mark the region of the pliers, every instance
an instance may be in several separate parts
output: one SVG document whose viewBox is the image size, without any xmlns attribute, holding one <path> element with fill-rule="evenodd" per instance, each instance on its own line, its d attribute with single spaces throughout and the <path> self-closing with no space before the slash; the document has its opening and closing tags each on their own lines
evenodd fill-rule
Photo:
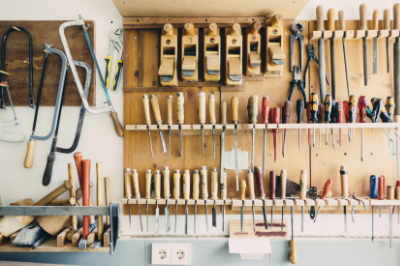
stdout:
<svg viewBox="0 0 400 266">
<path fill-rule="evenodd" d="M 296 39 L 298 41 L 299 51 L 299 68 L 301 73 L 301 71 L 303 66 L 304 48 L 304 37 L 302 33 L 304 30 L 304 25 L 301 23 L 295 23 L 291 25 L 290 30 L 291 31 L 289 47 L 290 53 L 290 58 L 289 56 L 290 64 L 290 72 L 293 72 L 294 68 L 294 63 L 293 59 L 294 55 L 294 47 Z"/>
<path fill-rule="evenodd" d="M 301 69 L 297 66 L 293 66 L 293 78 L 290 82 L 290 86 L 289 90 L 288 101 L 291 101 L 291 98 L 295 87 L 297 86 L 299 89 L 301 93 L 304 100 L 304 106 L 307 106 L 307 99 L 305 91 L 305 83 L 302 79 L 301 81 Z"/>
<path fill-rule="evenodd" d="M 122 28 L 118 28 L 111 31 L 109 35 L 109 43 L 108 54 L 105 58 L 105 64 L 106 62 L 105 71 L 105 79 L 106 87 L 113 91 L 117 90 L 121 74 L 123 65 L 122 56 L 123 47 L 122 38 Z"/>
<path fill-rule="evenodd" d="M 303 75 L 303 81 L 307 80 L 306 79 L 306 75 L 308 70 L 310 66 L 311 60 L 315 61 L 319 69 L 319 61 L 316 55 L 315 50 L 314 44 L 307 44 L 306 49 L 307 55 L 307 59 L 305 69 Z M 328 86 L 329 84 L 328 77 L 326 75 L 326 82 Z"/>
</svg>

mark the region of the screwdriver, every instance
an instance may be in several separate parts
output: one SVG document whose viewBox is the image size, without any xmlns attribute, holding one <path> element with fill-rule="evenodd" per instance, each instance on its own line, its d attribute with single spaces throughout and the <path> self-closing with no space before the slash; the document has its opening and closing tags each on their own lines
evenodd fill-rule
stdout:
<svg viewBox="0 0 400 266">
<path fill-rule="evenodd" d="M 340 168 L 341 184 L 341 193 L 343 198 L 346 199 L 348 198 L 348 172 L 344 167 L 343 164 Z M 344 231 L 347 232 L 347 208 L 346 203 L 343 207 L 344 213 Z"/>
<path fill-rule="evenodd" d="M 227 120 L 227 105 L 226 101 L 222 101 L 222 111 L 221 115 L 222 129 L 220 140 L 220 184 L 223 185 L 224 167 L 224 151 L 225 135 Z"/>
<path fill-rule="evenodd" d="M 223 180 L 221 186 L 221 199 L 223 200 L 223 204 L 221 205 L 222 221 L 222 232 L 224 232 L 225 226 L 225 221 L 224 223 L 225 217 L 225 202 L 227 198 L 227 176 L 225 172 L 223 172 Z"/>
<path fill-rule="evenodd" d="M 383 28 L 386 30 L 390 30 L 391 26 L 390 14 L 390 10 L 389 9 L 385 9 L 384 12 L 383 24 Z M 387 36 L 386 39 L 386 59 L 386 63 L 387 73 L 390 73 L 390 60 L 389 56 L 390 44 L 390 36 Z"/>
<path fill-rule="evenodd" d="M 343 104 L 342 102 L 338 102 L 336 103 L 337 107 L 337 122 L 339 123 L 343 123 Z M 343 145 L 342 144 L 342 130 L 340 127 L 338 131 L 339 133 L 339 146 Z"/>
<path fill-rule="evenodd" d="M 204 201 L 205 220 L 206 230 L 209 231 L 208 218 L 208 210 L 207 206 L 208 194 L 208 175 L 206 166 L 201 166 L 200 171 L 200 178 L 201 176 L 200 182 L 201 192 L 201 196 Z"/>
<path fill-rule="evenodd" d="M 324 117 L 324 106 L 322 102 L 322 100 L 320 104 L 319 102 L 318 109 L 318 123 L 322 123 L 324 118 L 323 115 Z M 322 143 L 321 138 L 322 138 L 321 135 L 321 129 L 318 129 L 318 144 L 319 148 L 321 145 L 321 141 Z"/>
<path fill-rule="evenodd" d="M 189 234 L 188 233 L 188 201 L 190 198 L 190 170 L 186 169 L 184 172 L 183 179 L 183 195 L 185 202 L 185 235 Z"/>
<path fill-rule="evenodd" d="M 304 201 L 306 199 L 307 189 L 306 190 L 307 184 L 306 172 L 303 168 L 300 173 L 300 199 Z M 301 232 L 304 232 L 304 206 L 302 203 L 301 208 Z"/>
<path fill-rule="evenodd" d="M 240 227 L 242 233 L 243 231 L 243 227 L 244 209 L 245 200 L 246 188 L 246 181 L 243 179 L 242 178 L 240 185 L 240 198 L 242 202 L 240 218 Z"/>
<path fill-rule="evenodd" d="M 193 190 L 194 208 L 194 231 L 195 235 L 197 231 L 197 202 L 199 198 L 199 187 L 200 177 L 199 170 L 195 169 L 193 173 Z"/>
<path fill-rule="evenodd" d="M 218 172 L 216 168 L 212 168 L 214 169 L 211 172 L 211 199 L 214 200 L 212 210 L 212 225 L 215 229 L 217 227 L 216 210 L 216 201 L 218 198 Z"/>
<path fill-rule="evenodd" d="M 170 197 L 170 171 L 168 167 L 169 166 L 165 166 L 163 170 L 163 178 L 164 196 L 163 194 L 166 203 L 165 208 L 166 226 L 166 232 L 169 232 L 171 228 L 170 225 L 170 221 L 169 206 L 168 201 Z"/>
<path fill-rule="evenodd" d="M 293 206 L 290 206 L 291 220 L 291 239 L 289 242 L 290 253 L 289 254 L 289 260 L 292 264 L 296 264 L 296 255 L 295 250 L 294 233 L 294 227 L 293 210 Z"/>
<path fill-rule="evenodd" d="M 311 115 L 311 121 L 312 123 L 316 123 L 318 120 L 318 110 L 319 102 L 317 93 L 313 92 L 311 94 L 311 111 L 310 109 Z M 314 126 L 313 131 L 313 145 L 311 146 L 315 147 L 315 142 L 316 144 L 315 138 L 317 137 L 315 136 L 316 130 Z"/>
<path fill-rule="evenodd" d="M 199 121 L 201 125 L 201 147 L 202 155 L 205 156 L 205 149 L 204 130 L 204 125 L 206 122 L 206 97 L 205 92 L 199 92 L 199 110 L 198 108 L 199 116 Z"/>
<path fill-rule="evenodd" d="M 266 164 L 267 144 L 267 129 L 268 125 L 269 109 L 269 98 L 268 96 L 264 96 L 262 99 L 262 116 L 263 122 L 265 126 L 264 128 L 263 143 L 263 154 L 262 161 L 262 178 L 265 174 Z"/>
<path fill-rule="evenodd" d="M 392 247 L 393 227 L 393 216 L 392 207 L 389 207 L 389 245 L 390 249 Z M 388 186 L 387 187 L 387 199 L 390 200 L 394 200 L 394 191 L 395 187 L 390 185 Z"/>
<path fill-rule="evenodd" d="M 360 96 L 358 102 L 359 118 L 359 122 L 362 123 L 366 123 L 366 106 L 367 108 L 366 100 L 365 96 Z M 364 159 L 364 130 L 365 129 L 361 128 L 361 160 L 363 163 Z"/>
<path fill-rule="evenodd" d="M 179 128 L 180 149 L 180 157 L 183 157 L 183 141 L 182 126 L 184 123 L 184 96 L 182 92 L 178 92 L 177 95 L 177 117 Z"/>
<path fill-rule="evenodd" d="M 177 217 L 178 207 L 178 203 L 180 196 L 180 186 L 181 174 L 179 169 L 177 169 L 174 171 L 173 178 L 174 185 L 173 188 L 173 194 L 175 201 L 174 226 L 174 231 L 176 234 L 177 230 Z"/>
<path fill-rule="evenodd" d="M 238 111 L 239 105 L 239 98 L 235 96 L 233 96 L 231 101 L 232 111 L 232 121 L 234 124 L 234 153 L 235 169 L 236 189 L 237 192 L 239 189 L 239 170 L 238 151 L 238 125 L 239 121 L 238 119 L 239 115 Z"/>
<path fill-rule="evenodd" d="M 324 102 L 324 111 L 325 113 L 324 117 L 325 119 L 325 123 L 331 123 L 332 104 L 331 94 L 326 94 Z M 328 128 L 326 128 L 325 131 L 325 145 L 328 145 L 329 143 L 329 139 Z"/>
<path fill-rule="evenodd" d="M 355 123 L 356 121 L 357 106 L 356 105 L 356 99 L 354 95 L 350 95 L 348 105 L 349 112 L 348 115 L 348 119 L 350 123 Z M 350 144 L 352 137 L 352 130 L 350 127 L 348 130 L 348 140 Z"/>
<path fill-rule="evenodd" d="M 270 171 L 270 181 L 269 185 L 270 191 L 270 197 L 273 201 L 275 199 L 276 183 L 276 178 L 275 173 L 274 171 Z M 274 204 L 272 204 L 271 207 L 271 217 L 270 222 L 271 220 L 271 226 L 273 223 L 273 210 Z"/>
<path fill-rule="evenodd" d="M 212 125 L 212 150 L 213 158 L 215 161 L 216 157 L 216 142 L 215 138 L 216 124 L 216 112 L 215 101 L 215 97 L 214 93 L 211 93 L 209 96 L 209 110 L 210 122 Z"/>
<path fill-rule="evenodd" d="M 171 129 L 173 122 L 173 97 L 172 95 L 168 95 L 167 100 L 167 114 L 168 132 L 168 155 L 171 156 L 172 149 L 171 146 Z"/>
<path fill-rule="evenodd" d="M 142 216 L 141 205 L 139 202 L 141 196 L 140 195 L 140 191 L 139 182 L 138 173 L 136 169 L 133 169 L 132 172 L 132 181 L 135 195 L 136 201 L 137 199 L 138 210 L 140 225 L 140 231 L 143 232 L 143 223 Z"/>
<path fill-rule="evenodd" d="M 161 128 L 162 121 L 159 104 L 157 96 L 153 94 L 152 96 L 151 94 L 151 100 L 150 98 L 153 114 L 155 118 L 156 124 L 157 122 L 157 127 L 159 131 L 162 148 L 162 152 L 164 153 L 167 152 L 166 146 Z"/>
<path fill-rule="evenodd" d="M 155 229 L 156 234 L 157 233 L 159 232 L 159 209 L 158 200 L 162 199 L 161 198 L 161 174 L 159 170 L 157 169 L 154 174 L 154 195 L 156 208 L 155 209 L 156 231 Z"/>
<path fill-rule="evenodd" d="M 282 123 L 287 123 L 289 122 L 291 109 L 290 102 L 287 100 L 284 105 L 282 112 L 283 112 L 282 117 Z M 283 131 L 282 140 L 282 153 L 283 159 L 285 156 L 285 151 L 286 133 L 286 127 Z"/>
<path fill-rule="evenodd" d="M 264 176 L 262 170 L 259 168 L 261 167 L 255 167 L 255 177 L 258 183 L 258 185 L 260 193 L 260 197 L 262 201 L 262 210 L 263 214 L 264 226 L 266 230 L 268 229 L 268 225 L 266 211 L 265 203 L 265 199 L 264 180 Z"/>
<path fill-rule="evenodd" d="M 388 96 L 386 99 L 385 108 L 388 120 L 388 122 L 393 122 L 394 106 L 394 100 L 392 96 Z"/>
<path fill-rule="evenodd" d="M 276 108 L 272 108 L 270 112 L 270 122 L 276 125 L 277 127 L 277 128 L 273 129 L 273 136 L 274 154 L 274 162 L 276 162 L 277 156 L 277 141 L 278 127 L 280 121 L 280 108 L 278 107 L 274 107 Z"/>
<path fill-rule="evenodd" d="M 149 204 L 148 202 L 151 197 L 151 187 L 152 173 L 151 169 L 147 169 L 145 173 L 145 186 L 146 210 L 146 231 L 149 232 Z"/>
<path fill-rule="evenodd" d="M 284 169 L 282 169 L 281 172 L 281 198 L 283 201 L 286 197 L 286 191 L 287 175 L 287 171 Z M 283 231 L 283 230 L 284 222 L 283 224 L 284 216 L 284 203 L 282 204 L 281 215 L 281 231 Z"/>
<path fill-rule="evenodd" d="M 302 123 L 302 121 L 304 110 L 304 101 L 300 99 L 299 98 L 296 102 L 296 109 L 297 119 L 297 123 L 300 124 Z M 301 130 L 299 127 L 298 132 L 298 149 L 300 152 L 301 148 Z"/>
<path fill-rule="evenodd" d="M 254 171 L 254 161 L 255 153 L 254 155 L 255 141 L 255 124 L 257 123 L 258 107 L 258 96 L 254 95 L 253 95 L 249 98 L 247 107 L 249 123 L 253 124 L 252 125 L 252 140 L 251 159 L 251 170 Z"/>
<path fill-rule="evenodd" d="M 149 99 L 147 94 L 146 94 L 142 96 L 142 100 L 144 109 L 145 119 L 148 133 L 149 141 L 149 145 L 152 159 L 154 157 L 153 154 L 153 150 L 151 136 L 150 127 L 151 123 L 150 112 L 150 106 Z"/>
<path fill-rule="evenodd" d="M 371 175 L 370 178 L 370 198 L 377 198 L 378 184 L 377 176 L 375 175 Z M 371 240 L 373 243 L 374 239 L 374 207 L 372 204 L 371 209 L 371 230 L 372 228 L 371 235 Z"/>
<path fill-rule="evenodd" d="M 253 229 L 254 233 L 256 231 L 255 222 L 255 198 L 254 181 L 254 175 L 251 169 L 250 170 L 249 168 L 247 177 L 247 181 L 249 188 L 249 197 L 252 202 L 252 215 Z"/>
<path fill-rule="evenodd" d="M 128 212 L 129 220 L 129 225 L 131 228 L 132 224 L 131 207 L 129 201 L 132 197 L 131 188 L 131 178 L 130 180 L 131 169 L 129 168 L 125 168 L 124 171 L 124 180 L 125 196 L 127 199 Z"/>
</svg>

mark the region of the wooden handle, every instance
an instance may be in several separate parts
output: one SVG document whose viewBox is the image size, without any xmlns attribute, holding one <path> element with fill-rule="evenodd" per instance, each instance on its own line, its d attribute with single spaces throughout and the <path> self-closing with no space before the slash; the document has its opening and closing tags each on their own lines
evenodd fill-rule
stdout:
<svg viewBox="0 0 400 266">
<path fill-rule="evenodd" d="M 131 188 L 132 189 L 130 174 L 131 174 L 131 170 L 128 168 L 127 167 L 124 171 L 124 187 L 125 197 L 129 199 L 132 198 Z"/>
<path fill-rule="evenodd" d="M 379 14 L 378 10 L 374 10 L 373 12 L 372 27 L 373 30 L 379 30 L 379 17 L 378 19 Z"/>
<path fill-rule="evenodd" d="M 343 10 L 340 10 L 338 13 L 339 24 L 338 27 L 339 30 L 345 30 L 344 12 Z"/>
<path fill-rule="evenodd" d="M 97 193 L 97 206 L 104 206 L 104 189 L 103 184 L 104 180 L 103 178 L 102 167 L 100 163 L 96 163 L 96 171 L 97 183 L 96 187 Z M 98 216 L 97 219 L 97 235 L 98 239 L 102 239 L 104 230 L 103 216 Z"/>
<path fill-rule="evenodd" d="M 78 175 L 79 183 L 82 191 L 83 183 L 82 177 L 83 179 L 82 170 L 82 163 L 83 157 L 82 153 L 78 152 L 74 153 L 74 160 Z"/>
<path fill-rule="evenodd" d="M 41 206 L 46 205 L 68 190 L 69 190 L 71 186 L 69 182 L 70 181 L 64 181 L 62 184 L 45 196 L 38 201 L 33 205 L 37 206 Z"/>
<path fill-rule="evenodd" d="M 366 12 L 366 6 L 365 4 L 361 4 L 359 9 L 360 11 L 360 30 L 366 30 L 368 29 L 367 25 Z"/>
<path fill-rule="evenodd" d="M 396 186 L 395 191 L 395 198 L 396 200 L 400 200 L 400 186 Z"/>
<path fill-rule="evenodd" d="M 317 6 L 316 10 L 317 26 L 317 30 L 320 31 L 324 31 L 324 23 L 323 12 L 324 14 L 323 8 L 320 4 L 319 6 Z"/>
<path fill-rule="evenodd" d="M 210 23 L 208 27 L 207 35 L 217 35 L 218 31 L 218 27 L 216 23 Z"/>
<path fill-rule="evenodd" d="M 173 178 L 174 183 L 173 191 L 173 195 L 174 199 L 178 200 L 180 197 L 180 183 L 181 175 L 179 170 L 178 169 L 174 171 Z"/>
<path fill-rule="evenodd" d="M 187 35 L 194 35 L 194 29 L 195 29 L 193 24 L 191 23 L 185 23 L 184 26 L 184 34 Z"/>
<path fill-rule="evenodd" d="M 167 165 L 163 170 L 163 179 L 164 189 L 164 193 L 163 195 L 165 199 L 169 199 L 170 197 L 170 171 Z"/>
<path fill-rule="evenodd" d="M 327 18 L 328 20 L 328 27 L 327 25 L 328 30 L 333 31 L 335 30 L 335 19 L 336 13 L 335 9 L 331 8 L 329 9 L 328 10 Z"/>
<path fill-rule="evenodd" d="M 34 140 L 29 140 L 27 144 L 27 151 L 25 156 L 24 165 L 25 168 L 32 168 L 33 162 L 33 156 L 34 152 L 35 142 Z"/>
<path fill-rule="evenodd" d="M 149 125 L 151 124 L 150 111 L 150 106 L 149 99 L 147 94 L 146 94 L 142 96 L 142 100 L 143 104 L 145 118 L 146 124 Z"/>
<path fill-rule="evenodd" d="M 189 200 L 190 198 L 190 171 L 191 170 L 187 169 L 184 171 L 183 178 L 183 197 L 185 200 Z"/>
<path fill-rule="evenodd" d="M 236 35 L 240 35 L 241 33 L 241 28 L 240 24 L 236 23 L 235 22 L 232 26 L 232 30 L 231 34 Z"/>
<path fill-rule="evenodd" d="M 133 169 L 131 173 L 131 176 L 133 185 L 134 195 L 136 199 L 140 199 L 141 197 L 140 193 L 139 180 L 138 173 L 136 169 Z"/>
<path fill-rule="evenodd" d="M 200 124 L 205 124 L 206 120 L 206 96 L 204 92 L 200 92 L 198 96 L 199 96 L 199 106 L 198 110 L 199 120 Z"/>
<path fill-rule="evenodd" d="M 193 173 L 193 184 L 192 188 L 193 192 L 193 198 L 194 200 L 198 200 L 199 198 L 199 189 L 200 177 L 199 170 L 195 169 Z"/>
<path fill-rule="evenodd" d="M 110 204 L 110 179 L 109 177 L 105 177 L 104 179 L 105 193 L 105 202 L 106 206 L 109 206 Z M 106 225 L 109 226 L 110 224 L 110 216 L 106 216 Z"/>
<path fill-rule="evenodd" d="M 282 199 L 286 198 L 286 194 L 287 178 L 287 171 L 284 169 L 282 169 L 281 172 L 281 197 Z"/>
<path fill-rule="evenodd" d="M 177 119 L 179 124 L 184 124 L 184 96 L 182 92 L 178 92 L 177 95 Z"/>
<path fill-rule="evenodd" d="M 390 185 L 388 185 L 387 188 L 387 199 L 389 200 L 393 200 L 395 199 L 394 195 L 395 197 L 395 187 Z"/>
<path fill-rule="evenodd" d="M 389 9 L 385 9 L 383 15 L 383 27 L 385 30 L 389 30 L 391 27 L 390 15 L 390 11 Z"/>
<path fill-rule="evenodd" d="M 172 35 L 173 33 L 173 28 L 172 24 L 168 23 L 166 24 L 164 24 L 163 29 L 163 33 L 168 35 Z"/>
<path fill-rule="evenodd" d="M 393 29 L 399 30 L 400 28 L 400 4 L 398 3 L 397 2 L 394 6 L 393 11 Z"/>
<path fill-rule="evenodd" d="M 168 125 L 172 125 L 173 123 L 173 97 L 172 95 L 168 95 L 167 100 L 167 121 Z"/>
<path fill-rule="evenodd" d="M 385 185 L 386 187 L 385 180 L 385 175 L 384 177 L 383 175 L 378 177 L 378 193 L 377 198 L 380 200 L 384 200 L 385 198 Z"/>
<path fill-rule="evenodd" d="M 159 199 L 161 199 L 161 174 L 159 170 L 157 169 L 154 174 L 154 198 L 158 200 Z"/>
<path fill-rule="evenodd" d="M 290 240 L 289 243 L 290 252 L 289 256 L 289 260 L 291 264 L 296 264 L 296 250 L 295 252 L 296 248 L 295 242 L 294 240 Z"/>
<path fill-rule="evenodd" d="M 239 119 L 239 113 L 238 115 L 239 109 L 239 98 L 237 96 L 233 96 L 231 100 L 232 116 L 232 122 L 237 123 L 238 123 Z"/>
<path fill-rule="evenodd" d="M 307 181 L 306 172 L 305 170 L 301 170 L 300 175 L 300 199 L 304 200 L 305 198 L 306 200 L 307 186 Z"/>
<path fill-rule="evenodd" d="M 264 179 L 264 178 L 262 170 L 260 167 L 255 167 L 255 178 L 257 181 L 257 186 L 260 193 L 260 198 L 263 199 L 265 198 Z"/>
<path fill-rule="evenodd" d="M 145 173 L 145 197 L 146 199 L 150 199 L 151 197 L 151 185 L 152 173 L 151 169 L 147 169 Z"/>
<path fill-rule="evenodd" d="M 211 172 L 211 199 L 216 200 L 218 199 L 218 172 L 216 168 L 212 168 L 214 169 Z"/>
<path fill-rule="evenodd" d="M 226 200 L 227 198 L 227 175 L 224 171 L 223 174 L 221 188 L 221 198 L 222 200 Z"/>
<path fill-rule="evenodd" d="M 110 114 L 114 127 L 116 133 L 119 137 L 123 137 L 124 133 L 124 129 L 118 117 L 118 113 L 115 111 L 111 111 Z"/>
<path fill-rule="evenodd" d="M 275 199 L 276 183 L 276 178 L 275 173 L 274 171 L 270 171 L 270 187 L 269 185 L 270 191 L 270 197 L 271 199 Z"/>
<path fill-rule="evenodd" d="M 251 95 L 248 101 L 248 107 L 247 105 L 248 113 L 249 123 L 254 124 L 258 123 L 257 122 L 258 108 L 258 96 L 256 95 Z"/>
<path fill-rule="evenodd" d="M 200 183 L 201 191 L 201 195 L 202 199 L 208 199 L 208 175 L 206 166 L 202 166 L 200 169 L 200 174 L 201 178 Z"/>
<path fill-rule="evenodd" d="M 222 106 L 221 121 L 224 126 L 225 125 L 227 124 L 227 105 L 226 101 L 224 101 L 222 102 Z"/>
<path fill-rule="evenodd" d="M 209 96 L 209 109 L 210 123 L 214 125 L 215 123 L 216 125 L 216 108 L 215 97 L 214 93 L 211 93 Z"/>
<path fill-rule="evenodd" d="M 323 188 L 323 192 L 321 198 L 322 199 L 324 199 L 329 196 L 329 195 L 331 191 L 331 187 L 333 182 L 332 178 L 328 178 L 328 179 L 325 183 Z"/>
<path fill-rule="evenodd" d="M 90 206 L 90 169 L 91 161 L 89 160 L 82 160 L 82 172 L 83 178 L 82 199 L 82 205 L 85 206 Z M 87 238 L 87 237 L 89 233 L 89 225 L 90 221 L 89 216 L 84 216 L 83 219 L 83 224 L 82 226 L 83 230 L 82 234 L 83 238 Z"/>
<path fill-rule="evenodd" d="M 158 98 L 155 94 L 151 95 L 151 100 L 150 98 L 153 113 L 155 118 L 156 123 L 159 125 L 163 124 L 162 123 L 162 120 L 160 110 Z"/>
<path fill-rule="evenodd" d="M 240 185 L 240 198 L 241 200 L 245 200 L 246 196 L 246 180 L 242 179 Z"/>
<path fill-rule="evenodd" d="M 248 170 L 247 179 L 249 194 L 249 198 L 252 200 L 256 199 L 255 198 L 254 181 L 254 175 L 252 171 L 250 170 Z"/>
<path fill-rule="evenodd" d="M 348 173 L 344 166 L 342 166 L 340 167 L 341 185 L 341 193 L 342 197 L 347 198 L 349 193 L 348 190 Z"/>
<path fill-rule="evenodd" d="M 69 163 L 68 166 L 68 172 L 69 182 L 71 186 L 69 190 L 70 199 L 70 203 L 71 205 L 75 205 L 76 203 L 76 177 L 74 171 L 74 167 L 72 163 Z"/>
</svg>

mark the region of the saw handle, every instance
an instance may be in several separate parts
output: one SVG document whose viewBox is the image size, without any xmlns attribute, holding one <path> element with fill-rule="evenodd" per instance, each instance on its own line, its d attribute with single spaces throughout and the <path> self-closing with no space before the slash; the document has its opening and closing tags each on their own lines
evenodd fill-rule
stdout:
<svg viewBox="0 0 400 266">
<path fill-rule="evenodd" d="M 365 4 L 361 4 L 359 8 L 360 16 L 360 30 L 366 30 L 368 29 L 367 25 L 367 21 L 366 14 L 367 13 L 366 6 Z"/>
<path fill-rule="evenodd" d="M 124 129 L 121 123 L 118 118 L 118 113 L 115 111 L 111 111 L 110 114 L 114 127 L 114 128 L 116 132 L 119 137 L 123 137 L 124 133 Z"/>
<path fill-rule="evenodd" d="M 295 242 L 294 240 L 290 240 L 289 243 L 290 252 L 289 255 L 289 262 L 292 264 L 296 264 L 296 251 L 295 253 L 296 247 Z"/>
<path fill-rule="evenodd" d="M 31 139 L 31 140 L 28 141 L 27 146 L 27 151 L 25 156 L 24 165 L 25 168 L 32 168 L 33 164 L 34 151 L 35 145 L 35 141 Z"/>
</svg>

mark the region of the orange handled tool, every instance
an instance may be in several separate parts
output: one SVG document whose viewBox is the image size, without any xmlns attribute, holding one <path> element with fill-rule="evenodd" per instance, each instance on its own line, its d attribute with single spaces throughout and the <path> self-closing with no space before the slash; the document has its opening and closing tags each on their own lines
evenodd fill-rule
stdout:
<svg viewBox="0 0 400 266">
<path fill-rule="evenodd" d="M 321 198 L 321 199 L 325 199 L 325 198 L 330 195 L 329 194 L 331 191 L 332 184 L 333 182 L 332 178 L 328 178 L 328 179 L 325 183 L 323 188 L 323 192 Z"/>
<path fill-rule="evenodd" d="M 83 185 L 82 189 L 83 201 L 83 206 L 89 206 L 90 204 L 90 171 L 91 161 L 89 160 L 82 160 L 81 164 L 83 176 L 82 180 Z M 89 216 L 84 216 L 83 219 L 83 226 L 82 237 L 86 239 L 89 233 L 89 223 L 90 221 Z"/>
<path fill-rule="evenodd" d="M 81 191 L 83 188 L 82 169 L 82 162 L 83 158 L 82 153 L 78 152 L 77 152 L 75 153 L 74 154 L 74 159 L 77 170 L 78 176 L 80 187 Z"/>
</svg>

